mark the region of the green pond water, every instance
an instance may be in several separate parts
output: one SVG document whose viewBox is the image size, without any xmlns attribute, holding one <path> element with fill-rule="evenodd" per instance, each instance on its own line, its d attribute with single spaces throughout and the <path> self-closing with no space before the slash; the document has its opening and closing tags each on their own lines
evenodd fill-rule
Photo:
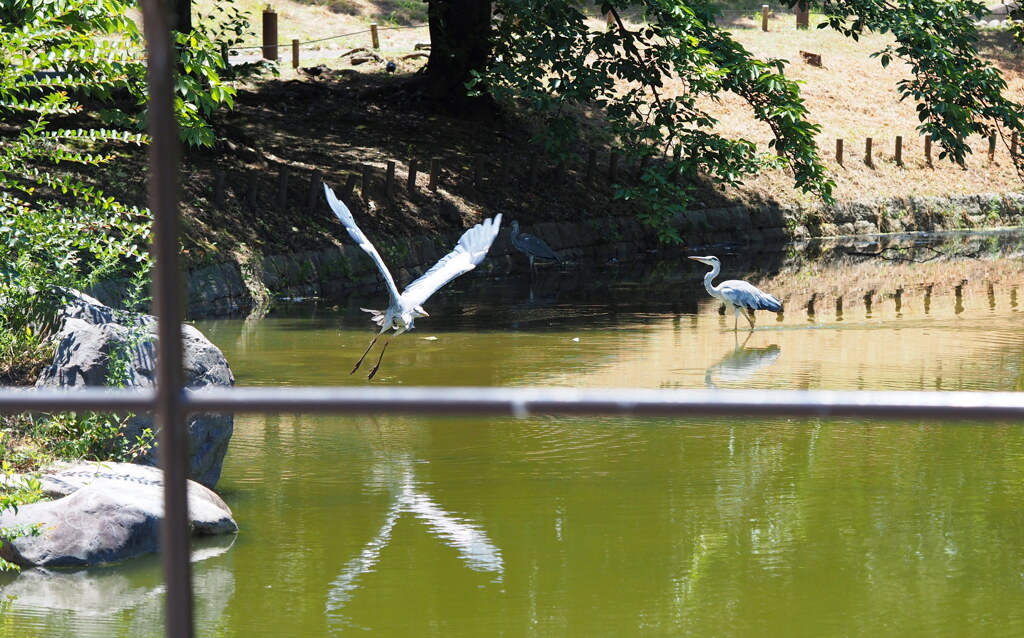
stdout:
<svg viewBox="0 0 1024 638">
<path fill-rule="evenodd" d="M 1024 636 L 1024 428 L 1018 423 L 937 424 L 928 422 L 755 419 L 484 418 L 318 417 L 291 415 L 239 416 L 219 487 L 242 529 L 237 537 L 197 543 L 194 570 L 197 636 L 253 636 Z M 201 321 L 195 324 L 223 349 L 241 386 L 373 384 L 670 388 L 791 388 L 1021 391 L 1024 387 L 1024 322 L 1020 232 L 947 237 L 937 250 L 969 258 L 912 263 L 836 255 L 832 245 L 754 251 L 717 246 L 727 277 L 747 277 L 787 302 L 784 316 L 761 314 L 757 330 L 736 332 L 700 286 L 705 267 L 678 258 L 647 264 L 539 271 L 535 277 L 470 273 L 425 305 L 430 315 L 391 344 L 375 381 L 348 372 L 374 333 L 361 307 L 380 307 L 385 294 L 294 303 L 258 318 Z M 152 557 L 106 568 L 0 576 L 0 632 L 6 636 L 161 636 L 163 592 L 158 560 Z M 935 252 L 920 238 L 895 238 L 896 255 L 926 258 Z M 839 251 L 877 252 L 886 246 L 862 241 Z"/>
</svg>

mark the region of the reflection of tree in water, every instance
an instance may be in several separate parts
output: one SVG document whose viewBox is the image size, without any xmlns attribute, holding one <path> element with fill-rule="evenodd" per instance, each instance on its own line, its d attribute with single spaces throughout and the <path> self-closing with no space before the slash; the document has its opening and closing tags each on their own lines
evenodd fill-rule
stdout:
<svg viewBox="0 0 1024 638">
<path fill-rule="evenodd" d="M 503 579 L 504 565 L 500 551 L 478 525 L 450 514 L 440 507 L 416 483 L 413 470 L 413 461 L 406 456 L 395 461 L 378 467 L 379 473 L 387 473 L 397 485 L 396 495 L 377 534 L 366 544 L 360 553 L 346 564 L 341 573 L 332 583 L 327 595 L 326 612 L 329 618 L 341 624 L 347 624 L 343 609 L 359 586 L 360 577 L 374 570 L 382 552 L 390 543 L 395 526 L 403 514 L 408 513 L 422 521 L 436 538 L 446 545 L 455 549 L 466 566 L 475 571 L 495 573 L 495 583 Z"/>
<path fill-rule="evenodd" d="M 751 348 L 745 347 L 751 336 L 749 333 L 742 345 L 736 336 L 735 349 L 713 365 L 707 368 L 705 374 L 705 385 L 709 388 L 716 388 L 715 382 L 726 383 L 744 381 L 750 378 L 761 369 L 770 365 L 777 360 L 781 352 L 780 348 L 776 343 L 763 347 Z"/>
</svg>

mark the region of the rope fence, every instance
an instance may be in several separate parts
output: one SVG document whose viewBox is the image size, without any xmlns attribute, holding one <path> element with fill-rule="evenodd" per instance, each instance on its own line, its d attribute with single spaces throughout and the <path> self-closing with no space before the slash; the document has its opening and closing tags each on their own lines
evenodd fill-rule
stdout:
<svg viewBox="0 0 1024 638">
<path fill-rule="evenodd" d="M 277 14 L 273 9 L 268 8 L 263 11 L 262 22 L 262 45 L 257 45 L 241 47 L 224 47 L 222 54 L 227 66 L 229 54 L 247 51 L 260 51 L 264 59 L 276 61 L 280 59 L 280 48 L 290 46 L 279 42 Z M 298 68 L 300 61 L 300 50 L 304 47 L 329 41 L 370 34 L 370 44 L 374 52 L 380 49 L 380 42 L 379 33 L 385 31 L 395 31 L 428 28 L 426 23 L 413 25 L 380 27 L 377 23 L 373 23 L 366 29 L 304 41 L 297 39 L 292 39 L 290 44 L 292 55 L 291 68 Z M 403 58 L 425 56 L 427 54 L 416 53 L 403 56 Z M 365 47 L 357 47 L 343 55 L 365 50 Z M 370 53 L 370 57 L 380 57 Z"/>
</svg>

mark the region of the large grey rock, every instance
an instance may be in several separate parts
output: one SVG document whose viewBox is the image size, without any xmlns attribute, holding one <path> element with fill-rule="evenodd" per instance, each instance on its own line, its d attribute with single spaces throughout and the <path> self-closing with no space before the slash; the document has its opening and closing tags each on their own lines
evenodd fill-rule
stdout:
<svg viewBox="0 0 1024 638">
<path fill-rule="evenodd" d="M 57 336 L 58 346 L 53 362 L 41 372 L 35 387 L 56 388 L 78 388 L 108 385 L 111 374 L 112 353 L 124 352 L 128 360 L 121 383 L 130 388 L 150 388 L 154 385 L 156 348 L 155 340 L 156 320 L 151 316 L 115 311 L 89 296 L 76 292 L 70 294 L 70 302 L 64 310 L 64 324 Z M 188 427 L 190 443 L 190 478 L 212 488 L 219 479 L 223 461 L 233 429 L 233 414 L 200 414 L 189 417 Z M 189 391 L 201 391 L 206 387 L 232 387 L 234 379 L 228 364 L 221 351 L 192 326 L 182 325 L 185 384 Z M 136 415 L 129 420 L 123 434 L 132 442 L 147 429 L 155 429 L 150 415 Z M 158 450 L 153 446 L 135 461 L 152 465 L 158 464 Z"/>
<path fill-rule="evenodd" d="M 163 474 L 159 468 L 123 463 L 80 462 L 59 467 L 45 474 L 42 479 L 44 493 L 58 498 L 51 501 L 19 506 L 17 512 L 7 511 L 0 515 L 0 529 L 26 525 L 39 525 L 40 535 L 23 536 L 4 542 L 0 549 L 0 557 L 21 566 L 71 567 L 120 562 L 158 549 L 160 523 L 163 516 Z M 188 481 L 190 529 L 194 535 L 211 535 L 237 532 L 238 528 L 227 505 L 211 490 L 193 481 Z"/>
</svg>

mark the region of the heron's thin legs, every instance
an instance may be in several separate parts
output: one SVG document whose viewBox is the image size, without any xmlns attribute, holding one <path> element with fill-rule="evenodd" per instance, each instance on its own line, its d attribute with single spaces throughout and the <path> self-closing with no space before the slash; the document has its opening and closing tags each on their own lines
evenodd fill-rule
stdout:
<svg viewBox="0 0 1024 638">
<path fill-rule="evenodd" d="M 369 372 L 368 379 L 372 379 L 377 371 L 381 362 L 383 355 L 393 336 L 386 341 L 382 347 L 378 360 L 374 366 Z"/>
<path fill-rule="evenodd" d="M 365 352 L 359 359 L 356 363 L 350 374 L 352 374 L 358 370 L 361 364 L 365 358 L 376 342 L 379 334 L 374 336 Z"/>
<path fill-rule="evenodd" d="M 747 320 L 750 325 L 750 329 L 752 330 L 756 327 L 753 318 L 753 311 L 748 309 L 743 310 L 743 314 Z"/>
</svg>

